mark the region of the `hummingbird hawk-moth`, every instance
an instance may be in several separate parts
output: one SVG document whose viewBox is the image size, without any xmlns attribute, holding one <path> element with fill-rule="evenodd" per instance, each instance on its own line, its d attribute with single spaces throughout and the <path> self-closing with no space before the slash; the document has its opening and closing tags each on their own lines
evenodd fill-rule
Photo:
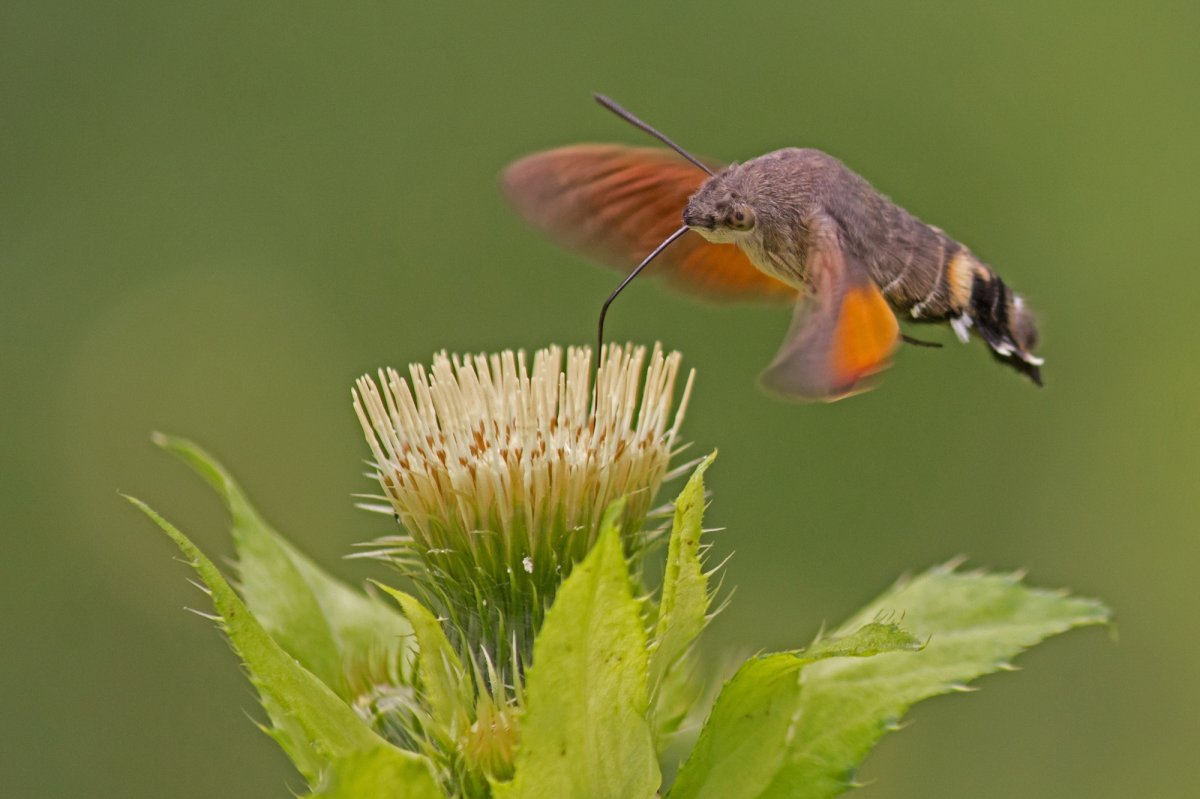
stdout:
<svg viewBox="0 0 1200 799">
<path fill-rule="evenodd" d="M 896 313 L 915 321 L 947 323 L 965 344 L 973 329 L 998 359 L 1041 385 L 1035 321 L 1022 298 L 964 245 L 900 208 L 836 158 L 816 149 L 787 148 L 726 166 L 701 161 L 607 98 L 596 96 L 603 105 L 675 150 L 586 143 L 536 153 L 511 164 L 500 177 L 503 191 L 524 219 L 562 244 L 622 268 L 651 252 L 606 301 L 600 320 L 617 293 L 656 257 L 663 276 L 682 289 L 715 299 L 773 299 L 795 302 L 794 318 L 783 345 L 763 375 L 764 386 L 776 392 L 801 398 L 834 400 L 870 387 L 863 381 L 887 367 L 901 340 L 924 344 L 900 333 Z"/>
</svg>

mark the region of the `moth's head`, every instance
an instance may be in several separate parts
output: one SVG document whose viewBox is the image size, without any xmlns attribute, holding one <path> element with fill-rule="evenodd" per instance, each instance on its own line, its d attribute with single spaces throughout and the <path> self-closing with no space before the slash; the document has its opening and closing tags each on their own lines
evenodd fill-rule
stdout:
<svg viewBox="0 0 1200 799">
<path fill-rule="evenodd" d="M 753 231 L 757 223 L 756 214 L 738 174 L 738 165 L 734 164 L 707 180 L 689 199 L 683 215 L 683 223 L 712 243 L 732 243 Z"/>
</svg>

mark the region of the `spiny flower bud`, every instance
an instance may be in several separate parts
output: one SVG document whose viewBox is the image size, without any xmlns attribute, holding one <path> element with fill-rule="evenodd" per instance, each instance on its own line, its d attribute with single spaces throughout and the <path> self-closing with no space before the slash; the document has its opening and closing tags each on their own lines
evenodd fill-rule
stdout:
<svg viewBox="0 0 1200 799">
<path fill-rule="evenodd" d="M 469 356 L 436 355 L 429 372 L 421 365 L 411 365 L 408 380 L 392 369 L 358 379 L 353 403 L 373 454 L 377 479 L 405 534 L 381 540 L 379 553 L 402 565 L 433 595 L 469 650 L 481 645 L 502 664 L 511 656 L 523 658 L 558 585 L 593 546 L 604 509 L 617 498 L 628 497 L 621 531 L 628 555 L 636 558 L 646 547 L 645 518 L 667 470 L 691 386 L 690 374 L 677 410 L 671 414 L 681 356 L 654 348 L 610 346 L 604 353 L 593 390 L 590 349 L 570 348 L 565 357 L 558 346 L 536 351 L 530 371 L 524 352 Z"/>
</svg>

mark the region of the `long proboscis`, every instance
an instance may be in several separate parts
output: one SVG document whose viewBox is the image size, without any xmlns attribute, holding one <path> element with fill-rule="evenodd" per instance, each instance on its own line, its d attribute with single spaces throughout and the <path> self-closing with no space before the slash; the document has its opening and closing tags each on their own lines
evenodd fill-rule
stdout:
<svg viewBox="0 0 1200 799">
<path fill-rule="evenodd" d="M 599 317 L 597 333 L 597 367 L 602 356 L 604 343 L 604 327 L 607 311 L 612 303 L 625 287 L 661 253 L 672 243 L 683 235 L 690 229 L 685 225 L 676 230 L 665 239 L 634 269 L 622 281 L 603 303 Z"/>
<path fill-rule="evenodd" d="M 656 138 L 679 154 L 691 163 L 710 175 L 714 174 L 710 168 L 662 133 L 627 110 L 607 96 L 598 93 L 593 95 L 598 103 L 632 125 Z"/>
</svg>

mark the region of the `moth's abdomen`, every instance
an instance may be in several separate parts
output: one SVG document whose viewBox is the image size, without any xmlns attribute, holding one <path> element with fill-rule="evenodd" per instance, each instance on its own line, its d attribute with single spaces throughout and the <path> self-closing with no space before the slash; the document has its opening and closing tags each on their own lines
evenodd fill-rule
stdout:
<svg viewBox="0 0 1200 799">
<path fill-rule="evenodd" d="M 913 302 L 907 309 L 914 319 L 941 319 L 959 316 L 968 311 L 971 301 L 973 288 L 977 280 L 990 280 L 995 274 L 964 246 L 941 234 L 944 241 L 939 252 L 939 262 L 927 292 L 919 298 L 906 297 L 906 301 Z"/>
<path fill-rule="evenodd" d="M 993 270 L 973 255 L 970 250 L 935 227 L 927 225 L 893 204 L 885 200 L 862 242 L 875 281 L 891 306 L 915 320 L 948 322 L 962 341 L 967 341 L 972 328 L 987 342 L 996 357 L 1039 383 L 1041 359 L 1033 354 L 1038 339 L 1035 320 L 1021 297 L 1013 292 Z"/>
<path fill-rule="evenodd" d="M 988 344 L 997 358 L 1030 377 L 1038 385 L 1042 384 L 1040 370 L 1043 360 L 1032 353 L 1039 341 L 1035 318 L 1020 295 L 1016 294 L 988 267 L 982 265 L 983 271 L 974 276 L 967 308 L 957 317 L 951 319 L 951 325 L 964 340 L 971 325 Z"/>
<path fill-rule="evenodd" d="M 940 319 L 962 313 L 969 299 L 971 281 L 977 269 L 986 269 L 967 249 L 937 228 L 928 225 L 888 202 L 866 240 L 867 258 L 875 281 L 894 308 L 920 319 Z"/>
</svg>

